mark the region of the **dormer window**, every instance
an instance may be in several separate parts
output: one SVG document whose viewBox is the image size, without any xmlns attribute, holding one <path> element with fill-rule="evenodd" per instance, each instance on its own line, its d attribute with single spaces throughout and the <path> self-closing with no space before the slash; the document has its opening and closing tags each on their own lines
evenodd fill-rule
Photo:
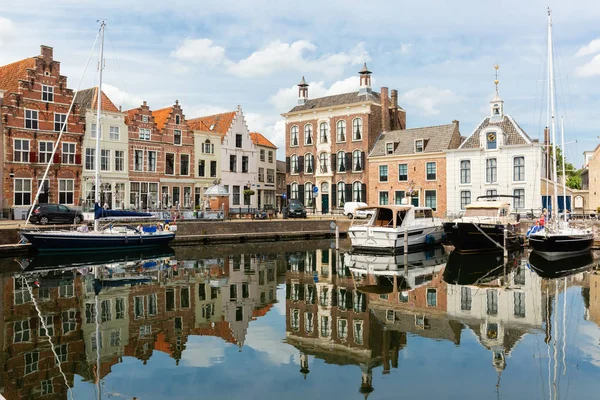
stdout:
<svg viewBox="0 0 600 400">
<path fill-rule="evenodd" d="M 386 143 L 386 154 L 388 155 L 393 154 L 394 150 L 394 144 L 392 143 Z"/>
<path fill-rule="evenodd" d="M 416 153 L 420 153 L 423 152 L 424 148 L 424 140 L 422 139 L 420 139 L 415 141 L 415 151 Z"/>
<path fill-rule="evenodd" d="M 486 146 L 488 150 L 497 149 L 497 137 L 496 133 L 492 132 L 491 132 L 487 134 L 487 146 Z"/>
</svg>

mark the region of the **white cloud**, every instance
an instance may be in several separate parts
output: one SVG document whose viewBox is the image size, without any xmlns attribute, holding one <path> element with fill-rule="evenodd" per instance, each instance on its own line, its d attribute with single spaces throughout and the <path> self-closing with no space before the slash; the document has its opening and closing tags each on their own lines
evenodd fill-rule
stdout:
<svg viewBox="0 0 600 400">
<path fill-rule="evenodd" d="M 213 41 L 211 39 L 201 38 L 198 39 L 186 38 L 180 46 L 170 54 L 178 60 L 186 61 L 190 61 L 214 66 L 226 61 L 225 54 L 225 48 L 221 46 L 213 45 Z"/>
<path fill-rule="evenodd" d="M 103 83 L 102 88 L 103 91 L 117 107 L 122 106 L 123 110 L 125 110 L 137 107 L 141 105 L 144 100 L 140 97 L 130 94 L 127 92 L 122 90 L 115 86 L 109 84 Z"/>
<path fill-rule="evenodd" d="M 399 100 L 405 109 L 410 109 L 412 107 L 417 107 L 420 113 L 426 116 L 438 115 L 440 111 L 438 107 L 445 104 L 456 102 L 460 97 L 450 90 L 446 89 L 440 89 L 429 86 L 430 87 L 419 88 L 413 89 L 404 93 L 399 96 Z"/>
<path fill-rule="evenodd" d="M 404 43 L 406 44 L 401 44 L 400 49 L 400 50 L 402 54 L 406 54 L 410 51 L 412 47 L 412 43 Z"/>
<path fill-rule="evenodd" d="M 576 54 L 576 57 L 586 56 L 587 55 L 591 55 L 600 52 L 600 39 L 596 39 L 594 40 L 593 40 L 587 45 L 578 50 Z"/>
<path fill-rule="evenodd" d="M 231 345 L 226 343 L 220 338 L 203 336 L 205 337 L 195 337 L 191 336 L 186 346 L 186 350 L 181 354 L 181 364 L 188 367 L 209 367 L 213 365 L 224 361 L 224 355 L 225 347 Z"/>
<path fill-rule="evenodd" d="M 273 42 L 236 63 L 229 65 L 229 72 L 239 77 L 249 77 L 264 76 L 283 69 L 293 69 L 304 73 L 317 72 L 321 75 L 334 76 L 341 74 L 347 66 L 359 64 L 371 60 L 362 42 L 348 52 L 325 54 L 317 58 L 310 58 L 309 55 L 317 50 L 317 46 L 306 40 L 301 40 L 290 44 L 279 41 Z"/>
<path fill-rule="evenodd" d="M 299 351 L 292 346 L 282 342 L 284 334 L 275 331 L 270 325 L 263 326 L 251 326 L 247 333 L 244 345 L 260 352 L 265 353 L 269 361 L 274 365 L 293 364 L 298 364 L 300 360 L 296 357 Z"/>
<path fill-rule="evenodd" d="M 236 110 L 236 107 L 231 107 L 229 110 L 223 107 L 211 105 L 192 105 L 188 106 L 181 106 L 186 108 L 183 109 L 186 119 L 191 119 L 217 114 L 228 112 Z"/>
<path fill-rule="evenodd" d="M 0 17 L 0 45 L 4 45 L 9 43 L 11 39 L 15 36 L 16 32 L 16 26 L 12 20 L 2 17 Z"/>
<path fill-rule="evenodd" d="M 581 66 L 576 68 L 576 74 L 581 77 L 590 77 L 600 75 L 600 54 L 595 56 L 591 61 Z"/>
</svg>

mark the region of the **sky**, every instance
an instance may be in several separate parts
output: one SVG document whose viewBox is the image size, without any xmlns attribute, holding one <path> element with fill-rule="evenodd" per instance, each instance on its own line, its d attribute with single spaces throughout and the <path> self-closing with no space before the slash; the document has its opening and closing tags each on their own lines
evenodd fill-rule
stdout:
<svg viewBox="0 0 600 400">
<path fill-rule="evenodd" d="M 595 120 L 600 102 L 600 4 L 596 1 L 467 1 L 454 2 L 430 1 L 408 2 L 339 0 L 291 2 L 222 0 L 197 2 L 148 0 L 141 2 L 118 0 L 89 1 L 69 0 L 36 0 L 36 8 L 25 2 L 12 2 L 0 15 L 0 65 L 37 55 L 41 44 L 51 46 L 71 89 L 96 86 L 97 46 L 86 71 L 85 66 L 99 28 L 98 19 L 107 19 L 104 88 L 115 104 L 129 110 L 146 100 L 152 109 L 164 108 L 179 100 L 187 119 L 228 111 L 241 105 L 250 130 L 261 132 L 278 146 L 278 159 L 284 158 L 285 123 L 281 115 L 297 104 L 297 84 L 304 75 L 309 85 L 309 98 L 358 90 L 358 72 L 365 61 L 373 73 L 373 89 L 379 91 L 382 85 L 399 91 L 399 104 L 407 111 L 407 126 L 411 128 L 460 121 L 461 135 L 468 136 L 489 112 L 489 104 L 494 94 L 494 64 L 499 64 L 499 93 L 505 103 L 505 109 L 534 140 L 541 137 L 546 122 L 547 6 L 553 10 L 557 106 L 557 118 L 565 116 L 566 158 L 579 167 L 583 162 L 582 151 L 591 150 L 599 143 Z"/>
</svg>

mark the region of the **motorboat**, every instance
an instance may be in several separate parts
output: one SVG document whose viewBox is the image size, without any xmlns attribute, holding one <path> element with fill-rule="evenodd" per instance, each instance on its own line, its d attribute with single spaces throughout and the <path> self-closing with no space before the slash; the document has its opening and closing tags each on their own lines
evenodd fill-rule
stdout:
<svg viewBox="0 0 600 400">
<path fill-rule="evenodd" d="M 406 239 L 409 251 L 434 245 L 441 242 L 443 237 L 443 228 L 442 220 L 433 216 L 433 210 L 429 207 L 417 207 L 410 205 L 383 205 L 378 206 L 358 208 L 357 211 L 365 211 L 371 215 L 364 224 L 358 224 L 354 218 L 348 232 L 354 250 L 363 251 L 380 252 L 403 253 Z"/>
<path fill-rule="evenodd" d="M 480 196 L 476 201 L 466 206 L 464 214 L 460 218 L 444 223 L 443 227 L 448 241 L 453 245 L 456 251 L 471 252 L 501 250 L 506 246 L 509 251 L 519 248 L 523 240 L 519 235 L 519 223 L 510 213 L 510 203 L 498 200 L 479 200 L 491 196 Z"/>
</svg>

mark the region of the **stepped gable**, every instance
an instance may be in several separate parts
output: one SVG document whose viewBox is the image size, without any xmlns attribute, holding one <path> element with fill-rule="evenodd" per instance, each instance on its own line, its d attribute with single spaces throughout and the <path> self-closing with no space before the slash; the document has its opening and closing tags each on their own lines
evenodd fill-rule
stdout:
<svg viewBox="0 0 600 400">
<path fill-rule="evenodd" d="M 154 117 L 154 121 L 156 125 L 158 130 L 162 130 L 163 129 L 168 118 L 172 111 L 173 107 L 172 106 L 161 109 L 152 112 L 152 116 Z"/>
</svg>

